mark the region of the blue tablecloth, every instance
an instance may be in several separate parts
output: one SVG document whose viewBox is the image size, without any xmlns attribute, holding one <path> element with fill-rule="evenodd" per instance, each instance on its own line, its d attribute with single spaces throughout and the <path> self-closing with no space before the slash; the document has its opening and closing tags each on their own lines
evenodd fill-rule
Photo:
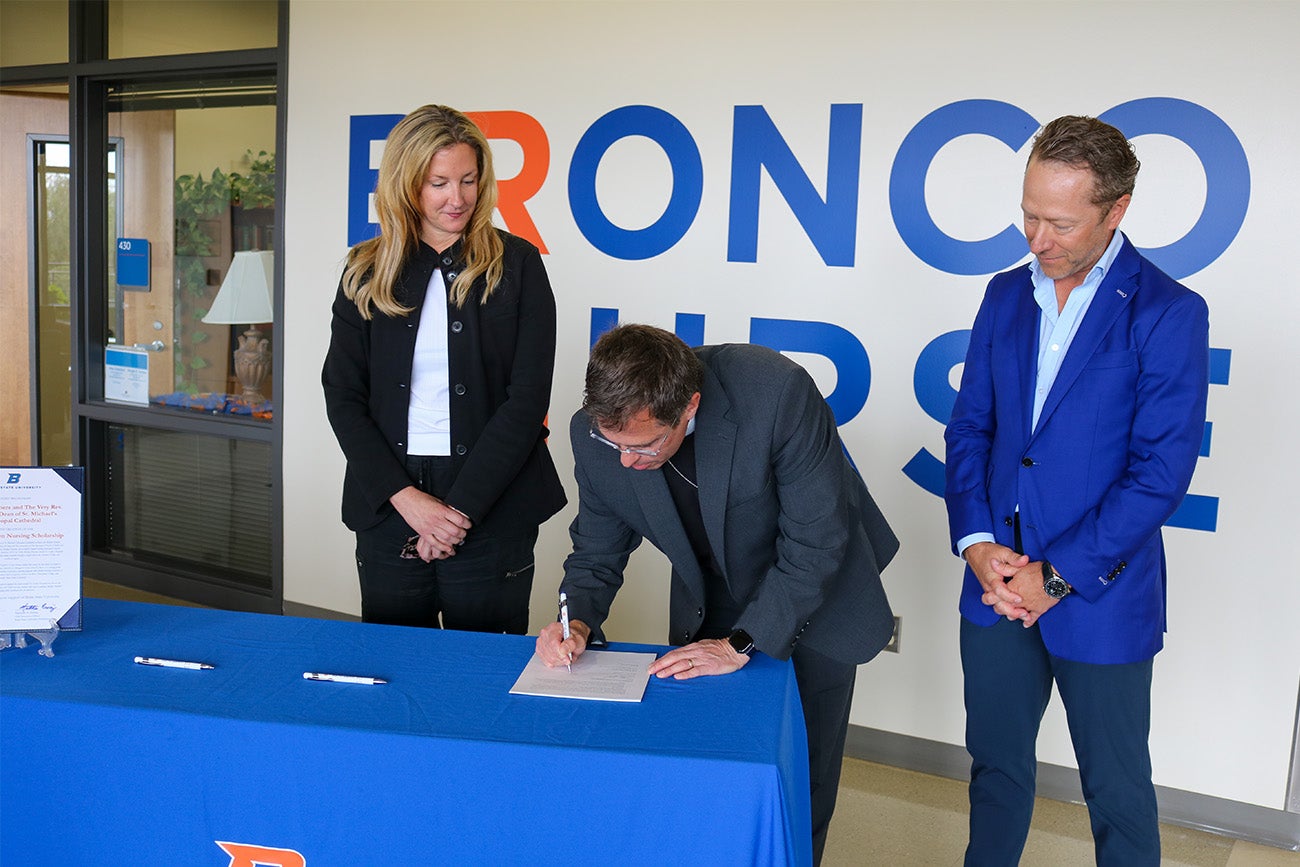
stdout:
<svg viewBox="0 0 1300 867">
<path fill-rule="evenodd" d="M 681 682 L 650 679 L 642 703 L 595 702 L 510 695 L 509 690 L 532 653 L 533 639 L 94 600 L 84 601 L 84 632 L 61 635 L 49 660 L 30 648 L 0 653 L 0 863 L 230 865 L 233 859 L 217 843 L 232 842 L 300 852 L 305 865 L 451 864 L 769 865 L 810 863 L 806 741 L 792 666 L 759 656 L 737 674 Z M 368 686 L 305 681 L 305 670 L 387 677 L 388 685 Z M 189 671 L 135 665 L 136 654 L 211 662 L 215 671 Z"/>
</svg>

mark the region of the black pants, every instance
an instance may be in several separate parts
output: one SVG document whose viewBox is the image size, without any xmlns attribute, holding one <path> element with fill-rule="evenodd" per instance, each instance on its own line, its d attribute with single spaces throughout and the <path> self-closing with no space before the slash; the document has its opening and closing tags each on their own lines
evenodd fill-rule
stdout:
<svg viewBox="0 0 1300 867">
<path fill-rule="evenodd" d="M 796 647 L 792 655 L 808 737 L 812 837 L 814 864 L 820 864 L 825 846 L 828 827 L 835 808 L 850 711 L 856 678 L 856 666 L 836 660 L 806 648 Z"/>
<path fill-rule="evenodd" d="M 427 563 L 419 559 L 403 559 L 398 554 L 414 532 L 395 510 L 376 526 L 357 532 L 356 557 L 362 597 L 362 619 L 366 622 L 526 635 L 538 528 L 531 527 L 507 534 L 471 528 L 455 556 Z M 411 457 L 406 466 L 418 488 L 441 498 L 455 477 L 449 458 Z"/>
</svg>

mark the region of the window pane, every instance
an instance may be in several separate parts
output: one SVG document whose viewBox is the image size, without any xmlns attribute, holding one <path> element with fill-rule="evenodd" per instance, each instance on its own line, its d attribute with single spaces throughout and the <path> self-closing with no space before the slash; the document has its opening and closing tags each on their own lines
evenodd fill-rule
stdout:
<svg viewBox="0 0 1300 867">
<path fill-rule="evenodd" d="M 124 362 L 146 371 L 147 387 L 130 392 L 114 390 L 120 377 L 112 364 L 106 369 L 105 398 L 152 405 L 165 411 L 192 411 L 268 421 L 273 415 L 274 322 L 275 154 L 276 107 L 273 83 L 263 79 L 160 83 L 110 90 L 109 133 L 119 145 L 115 187 L 131 237 L 113 239 L 119 272 L 107 280 L 110 342 L 127 351 Z M 125 266 L 147 248 L 150 260 L 144 276 Z"/>
<path fill-rule="evenodd" d="M 261 592 L 270 592 L 272 580 L 271 549 L 272 506 L 270 445 L 263 443 L 121 425 L 105 425 L 108 490 L 106 494 L 108 553 L 133 555 L 137 560 L 206 572 L 220 581 Z"/>
<path fill-rule="evenodd" d="M 277 43 L 277 3 L 273 0 L 188 0 L 184 3 L 173 0 L 110 0 L 108 6 L 109 58 L 152 56 L 275 47 Z"/>
<path fill-rule="evenodd" d="M 67 62 L 69 43 L 68 3 L 45 0 L 3 0 L 0 4 L 0 66 L 16 66 Z"/>
</svg>

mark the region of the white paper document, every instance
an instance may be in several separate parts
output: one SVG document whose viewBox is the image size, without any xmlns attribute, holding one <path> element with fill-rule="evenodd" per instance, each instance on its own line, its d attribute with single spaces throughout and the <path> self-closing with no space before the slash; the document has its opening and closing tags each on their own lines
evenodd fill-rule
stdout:
<svg viewBox="0 0 1300 867">
<path fill-rule="evenodd" d="M 656 657 L 656 653 L 600 650 L 588 650 L 573 662 L 571 671 L 563 666 L 549 668 L 534 654 L 511 689 L 511 694 L 517 694 L 593 700 L 628 702 L 641 702 L 648 679 L 648 666 Z"/>
</svg>

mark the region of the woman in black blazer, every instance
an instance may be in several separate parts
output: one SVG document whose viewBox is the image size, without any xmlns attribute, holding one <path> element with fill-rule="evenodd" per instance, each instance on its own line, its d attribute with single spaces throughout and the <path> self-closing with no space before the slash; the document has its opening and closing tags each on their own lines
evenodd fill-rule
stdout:
<svg viewBox="0 0 1300 867">
<path fill-rule="evenodd" d="M 342 512 L 345 524 L 357 534 L 356 552 L 364 621 L 524 634 L 527 629 L 537 527 L 565 504 L 565 494 L 544 441 L 555 351 L 555 302 L 539 252 L 532 244 L 491 225 L 498 196 L 489 145 L 480 130 L 458 110 L 433 105 L 419 108 L 399 122 L 387 139 L 374 198 L 381 233 L 350 250 L 333 306 L 332 335 L 322 374 L 328 418 L 347 460 Z"/>
</svg>

